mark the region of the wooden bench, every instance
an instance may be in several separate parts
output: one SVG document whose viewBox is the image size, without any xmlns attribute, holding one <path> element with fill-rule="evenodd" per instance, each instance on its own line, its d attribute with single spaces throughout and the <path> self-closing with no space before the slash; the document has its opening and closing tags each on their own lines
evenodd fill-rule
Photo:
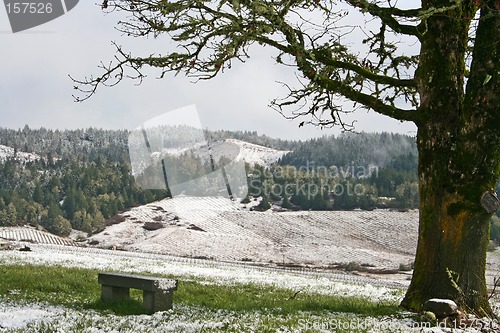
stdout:
<svg viewBox="0 0 500 333">
<path fill-rule="evenodd" d="M 101 300 L 106 301 L 116 301 L 129 298 L 130 294 L 130 288 L 143 290 L 143 304 L 146 311 L 150 313 L 172 309 L 173 301 L 173 293 L 177 288 L 177 280 L 128 274 L 114 273 L 99 273 L 98 277 L 98 281 L 102 286 Z"/>
</svg>

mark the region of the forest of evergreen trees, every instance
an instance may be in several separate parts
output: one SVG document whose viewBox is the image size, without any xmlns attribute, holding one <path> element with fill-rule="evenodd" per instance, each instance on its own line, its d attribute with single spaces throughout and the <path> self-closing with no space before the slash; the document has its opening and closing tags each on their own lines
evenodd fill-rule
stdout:
<svg viewBox="0 0 500 333">
<path fill-rule="evenodd" d="M 40 225 L 54 234 L 67 235 L 72 228 L 89 232 L 95 232 L 103 229 L 106 219 L 125 209 L 157 200 L 166 197 L 166 191 L 156 191 L 144 190 L 137 186 L 131 173 L 127 149 L 127 131 L 111 131 L 94 129 L 67 131 L 55 131 L 44 129 L 32 130 L 26 127 L 21 130 L 0 129 L 0 144 L 14 148 L 15 150 L 38 154 L 42 158 L 36 161 L 21 163 L 13 157 L 0 164 L 0 225 L 9 226 L 25 224 Z"/>
<path fill-rule="evenodd" d="M 167 197 L 169 190 L 144 190 L 137 185 L 131 170 L 128 148 L 129 132 L 124 130 L 105 130 L 92 128 L 83 130 L 67 130 L 31 129 L 27 126 L 18 130 L 0 128 L 0 145 L 12 147 L 16 151 L 33 153 L 40 156 L 40 160 L 20 162 L 15 156 L 0 163 L 0 225 L 11 226 L 26 224 L 38 225 L 55 234 L 68 235 L 71 228 L 92 233 L 103 229 L 107 219 L 123 210 Z M 263 200 L 257 209 L 265 210 L 270 207 L 270 202 L 279 203 L 283 208 L 323 210 L 331 209 L 418 208 L 417 151 L 414 137 L 396 134 L 382 133 L 345 134 L 303 141 L 291 141 L 275 139 L 252 132 L 217 131 L 208 133 L 211 140 L 231 138 L 291 152 L 271 166 L 247 165 L 249 196 L 242 201 L 249 202 L 252 197 L 262 196 Z M 193 155 L 186 154 L 178 157 L 188 173 L 192 170 L 194 177 L 208 168 L 207 162 Z M 179 133 L 170 132 L 168 137 L 162 139 L 164 148 L 176 143 L 189 129 L 181 128 Z M 500 221 L 497 234 L 500 240 Z"/>
<path fill-rule="evenodd" d="M 335 137 L 331 136 L 314 139 L 298 144 L 294 150 L 283 157 L 279 162 L 280 168 L 290 170 L 297 176 L 294 180 L 302 190 L 297 194 L 291 196 L 291 202 L 299 205 L 305 209 L 353 209 L 394 208 L 405 209 L 418 207 L 418 190 L 417 167 L 418 159 L 416 143 L 414 137 L 399 134 L 383 133 L 345 133 Z M 278 176 L 277 182 L 282 188 L 287 181 Z M 309 193 L 304 187 L 312 188 L 313 193 Z M 287 172 L 284 178 L 290 178 Z"/>
</svg>

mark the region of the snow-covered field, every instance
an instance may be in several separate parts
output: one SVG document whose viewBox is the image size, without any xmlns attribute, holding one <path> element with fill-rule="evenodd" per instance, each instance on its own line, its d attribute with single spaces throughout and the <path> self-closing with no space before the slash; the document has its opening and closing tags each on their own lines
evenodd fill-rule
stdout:
<svg viewBox="0 0 500 333">
<path fill-rule="evenodd" d="M 8 251 L 0 252 L 0 263 L 8 264 L 62 265 L 68 267 L 77 267 L 92 268 L 104 271 L 114 270 L 125 272 L 147 272 L 155 274 L 172 274 L 183 280 L 195 280 L 207 284 L 229 285 L 239 283 L 253 283 L 261 285 L 268 285 L 322 294 L 353 296 L 362 295 L 370 300 L 397 301 L 401 298 L 404 289 L 398 288 L 377 287 L 370 284 L 371 278 L 366 278 L 358 284 L 342 282 L 336 282 L 339 278 L 325 276 L 318 274 L 303 274 L 248 266 L 221 264 L 199 260 L 172 261 L 168 256 L 97 249 L 87 249 L 48 245 L 31 245 L 32 252 Z M 104 331 L 113 331 L 116 327 L 132 325 L 127 332 L 135 332 L 135 328 L 147 329 L 155 319 L 159 321 L 162 316 L 170 318 L 161 322 L 162 331 L 175 332 L 185 331 L 190 332 L 197 332 L 202 325 L 222 328 L 226 320 L 232 316 L 262 316 L 265 311 L 259 314 L 209 313 L 205 323 L 190 322 L 187 313 L 200 310 L 187 307 L 178 307 L 167 313 L 127 318 L 112 317 L 113 325 L 108 324 L 99 326 L 99 322 L 105 321 L 104 315 L 93 311 L 79 311 L 37 304 L 26 304 L 0 300 L 0 328 L 24 328 L 37 327 L 37 322 L 50 322 L 64 332 L 71 327 L 72 321 L 68 318 L 92 318 L 93 326 L 88 332 L 99 332 L 98 326 Z M 256 318 L 246 319 L 248 323 L 255 322 Z"/>
<path fill-rule="evenodd" d="M 265 309 L 251 311 L 239 312 L 224 310 L 213 310 L 181 305 L 165 312 L 158 312 L 152 315 L 122 316 L 107 314 L 91 310 L 81 311 L 59 307 L 48 307 L 44 304 L 18 304 L 7 302 L 0 308 L 8 312 L 0 314 L 0 326 L 4 317 L 8 317 L 11 311 L 27 315 L 30 321 L 24 320 L 5 322 L 4 330 L 0 327 L 0 331 L 24 333 L 31 332 L 84 332 L 88 333 L 115 332 L 147 332 L 156 333 L 171 332 L 175 333 L 188 332 L 194 333 L 206 332 L 303 332 L 309 328 L 308 332 L 338 332 L 335 328 L 341 325 L 351 327 L 352 331 L 357 327 L 364 328 L 363 332 L 446 332 L 439 329 L 422 329 L 420 324 L 410 319 L 403 320 L 389 317 L 378 319 L 368 317 L 361 319 L 347 314 L 329 313 L 319 317 L 302 313 L 295 328 L 291 328 L 288 323 L 293 320 L 297 321 L 296 317 L 288 314 L 269 314 Z M 281 328 L 271 330 L 266 323 L 270 320 L 282 323 Z M 452 332 L 463 332 L 461 329 Z M 479 332 L 469 330 L 466 332 Z"/>
<path fill-rule="evenodd" d="M 241 205 L 224 198 L 208 198 L 176 197 L 133 209 L 122 214 L 126 221 L 109 227 L 105 231 L 90 238 L 99 242 L 99 247 L 110 248 L 115 247 L 130 250 L 152 252 L 182 256 L 201 257 L 227 261 L 248 261 L 269 263 L 302 264 L 317 266 L 354 262 L 384 268 L 397 269 L 400 264 L 407 264 L 411 262 L 415 253 L 418 223 L 418 211 L 402 212 L 384 210 L 364 211 L 342 211 L 256 212 L 243 209 Z M 149 231 L 142 227 L 147 223 L 161 222 L 162 229 Z"/>
<path fill-rule="evenodd" d="M 24 246 L 23 239 L 36 238 L 34 243 L 29 243 L 32 252 L 0 251 L 0 264 L 58 265 L 135 273 L 149 273 L 159 275 L 173 275 L 185 281 L 196 281 L 209 285 L 230 285 L 251 283 L 257 285 L 272 286 L 310 293 L 365 298 L 371 301 L 400 302 L 408 283 L 409 274 L 370 275 L 354 274 L 339 271 L 323 270 L 318 267 L 341 262 L 355 262 L 383 268 L 396 268 L 413 260 L 417 235 L 418 211 L 400 212 L 387 210 L 332 212 L 252 212 L 240 205 L 223 198 L 193 198 L 181 196 L 132 209 L 121 214 L 126 220 L 90 238 L 99 242 L 98 247 L 82 247 L 58 245 L 57 241 L 33 229 L 0 229 L 0 237 L 18 239 L 17 246 Z M 289 315 L 270 314 L 265 310 L 240 312 L 207 310 L 175 303 L 174 309 L 149 316 L 122 316 L 90 310 L 80 310 L 0 299 L 0 332 L 38 332 L 42 331 L 71 332 L 260 332 L 265 330 L 269 316 L 283 324 L 279 332 L 302 332 L 309 328 L 319 328 L 313 332 L 335 332 L 331 325 L 340 324 L 339 319 L 367 328 L 363 332 L 383 332 L 389 326 L 391 332 L 442 332 L 447 330 L 423 328 L 410 319 L 384 318 L 357 318 L 348 314 L 326 313 L 319 318 L 305 312 L 296 314 L 292 320 Z M 500 250 L 488 254 L 488 280 L 490 284 L 500 271 Z M 146 222 L 161 224 L 161 229 L 148 231 L 144 228 Z M 278 268 L 282 264 L 302 264 L 300 269 Z M 494 304 L 500 316 L 500 305 L 496 299 Z M 500 332 L 497 327 L 486 332 Z M 109 250 L 122 248 L 130 251 Z M 290 323 L 298 318 L 301 322 Z"/>
<path fill-rule="evenodd" d="M 353 262 L 380 269 L 398 269 L 400 265 L 413 262 L 416 249 L 418 230 L 418 210 L 404 212 L 385 210 L 361 211 L 315 211 L 279 212 L 275 211 L 257 212 L 248 210 L 255 202 L 245 205 L 233 202 L 226 198 L 197 198 L 180 196 L 132 209 L 122 214 L 125 219 L 122 223 L 110 226 L 104 231 L 91 237 L 102 248 L 118 248 L 132 251 L 158 253 L 186 257 L 206 258 L 222 261 L 230 261 L 309 266 L 314 267 Z M 488 253 L 487 264 L 487 283 L 491 288 L 495 277 L 500 276 L 500 251 Z M 150 231 L 144 229 L 145 223 L 160 223 L 162 228 Z"/>
<path fill-rule="evenodd" d="M 313 332 L 339 332 L 339 327 L 344 332 L 365 332 L 370 333 L 393 332 L 421 333 L 440 332 L 459 333 L 463 332 L 474 333 L 484 332 L 491 333 L 498 332 L 499 326 L 488 321 L 481 321 L 480 325 L 489 327 L 483 330 L 473 329 L 455 329 L 434 327 L 430 328 L 409 318 L 385 317 L 381 318 L 367 317 L 362 318 L 343 313 L 326 313 L 321 316 L 310 315 L 304 312 L 297 315 L 269 313 L 266 309 L 240 312 L 224 310 L 214 310 L 181 305 L 165 312 L 158 312 L 152 315 L 120 316 L 98 312 L 92 310 L 80 311 L 58 307 L 47 308 L 44 304 L 27 305 L 6 303 L 4 309 L 14 308 L 27 313 L 33 320 L 26 325 L 12 326 L 0 331 L 21 333 L 36 332 L 81 332 L 90 333 L 113 332 L 146 332 L 157 333 L 170 332 L 174 333 L 225 332 L 249 333 L 262 332 L 292 333 Z M 269 327 L 268 321 L 281 323 L 279 328 Z M 33 311 L 44 315 L 43 321 L 32 315 Z M 288 323 L 296 321 L 293 329 Z"/>
<path fill-rule="evenodd" d="M 186 280 L 202 281 L 206 284 L 228 285 L 252 283 L 317 293 L 319 294 L 352 296 L 361 295 L 371 300 L 385 300 L 396 301 L 401 297 L 404 284 L 400 284 L 396 281 L 384 283 L 393 287 L 380 286 L 381 282 L 371 277 L 354 276 L 343 273 L 324 274 L 319 272 L 304 272 L 288 270 L 281 270 L 247 265 L 231 264 L 189 259 L 181 260 L 172 257 L 160 255 L 96 249 L 91 249 L 87 251 L 83 249 L 60 246 L 34 245 L 31 252 L 9 251 L 0 252 L 0 261 L 7 264 L 61 265 L 67 267 L 76 267 L 96 269 L 103 271 L 117 271 L 133 273 L 147 272 L 152 274 L 173 275 Z"/>
<path fill-rule="evenodd" d="M 147 272 L 155 274 L 171 274 L 185 281 L 194 280 L 207 284 L 219 284 L 227 285 L 245 283 L 276 286 L 292 290 L 330 295 L 342 295 L 352 297 L 364 297 L 372 301 L 383 301 L 398 302 L 403 294 L 404 288 L 376 286 L 376 281 L 368 277 L 360 277 L 355 283 L 339 282 L 339 276 L 311 272 L 307 273 L 231 264 L 224 264 L 200 260 L 175 261 L 169 256 L 97 249 L 89 249 L 50 245 L 32 245 L 32 252 L 6 251 L 0 252 L 0 263 L 32 264 L 39 265 L 58 265 L 130 272 Z M 172 310 L 151 315 L 129 316 L 119 316 L 92 310 L 78 310 L 44 304 L 16 302 L 0 299 L 0 332 L 38 332 L 42 331 L 67 332 L 219 332 L 228 330 L 234 332 L 258 332 L 265 328 L 267 317 L 272 316 L 266 310 L 238 312 L 239 311 L 210 310 L 176 304 Z M 283 329 L 276 332 L 303 332 L 305 328 L 322 325 L 323 329 L 317 332 L 335 332 L 332 325 L 340 324 L 339 317 L 344 322 L 368 326 L 367 332 L 384 332 L 388 326 L 391 332 L 443 332 L 447 330 L 431 329 L 424 329 L 411 319 L 358 317 L 347 314 L 327 313 L 321 317 L 315 317 L 305 312 L 299 314 L 299 324 L 293 329 L 288 328 L 290 315 L 272 314 L 273 320 L 283 321 Z"/>
<path fill-rule="evenodd" d="M 27 243 L 54 244 L 59 245 L 77 246 L 77 244 L 73 240 L 66 238 L 61 237 L 30 227 L 0 227 L 0 237 L 7 240 L 20 241 Z"/>
<path fill-rule="evenodd" d="M 90 249 L 51 245 L 40 245 L 32 244 L 32 252 L 10 251 L 0 251 L 0 262 L 8 264 L 61 265 L 67 267 L 77 267 L 95 269 L 106 271 L 112 270 L 133 273 L 147 272 L 152 274 L 173 275 L 183 278 L 201 280 L 205 283 L 224 285 L 252 283 L 294 289 L 299 288 L 305 291 L 323 294 L 339 294 L 347 296 L 353 296 L 361 294 L 371 299 L 396 300 L 393 294 L 395 290 L 403 290 L 407 283 L 399 280 L 382 280 L 367 276 L 354 275 L 342 272 L 326 272 L 318 270 L 306 270 L 280 269 L 268 267 L 262 267 L 239 263 L 224 263 L 206 260 L 184 258 L 148 253 L 142 253 L 96 249 Z M 395 294 L 400 295 L 401 291 Z"/>
</svg>

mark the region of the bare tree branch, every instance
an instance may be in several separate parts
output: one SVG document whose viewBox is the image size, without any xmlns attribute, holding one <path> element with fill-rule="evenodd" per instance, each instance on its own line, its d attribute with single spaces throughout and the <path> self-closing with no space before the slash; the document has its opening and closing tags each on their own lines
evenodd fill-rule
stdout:
<svg viewBox="0 0 500 333">
<path fill-rule="evenodd" d="M 359 8 L 363 11 L 367 12 L 374 16 L 378 17 L 386 24 L 397 33 L 419 37 L 420 33 L 416 25 L 409 25 L 401 24 L 394 16 L 407 18 L 418 19 L 421 9 L 402 10 L 397 8 L 391 7 L 381 7 L 367 0 L 346 0 L 346 2 L 355 7 Z"/>
<path fill-rule="evenodd" d="M 308 82 L 295 89 L 289 87 L 291 100 L 302 100 L 310 108 L 308 112 L 319 125 L 336 123 L 348 129 L 341 118 L 341 114 L 350 112 L 339 102 L 342 97 L 364 107 L 400 120 L 415 121 L 417 111 L 400 109 L 396 104 L 403 101 L 417 107 L 416 84 L 413 75 L 418 59 L 410 56 L 393 54 L 396 47 L 387 37 L 386 25 L 395 32 L 417 36 L 416 27 L 403 25 L 394 17 L 418 19 L 419 10 L 403 10 L 391 7 L 382 7 L 366 1 L 346 0 L 350 4 L 380 19 L 380 32 L 365 31 L 368 38 L 362 42 L 369 48 L 368 56 L 363 57 L 345 47 L 340 40 L 353 28 L 342 23 L 347 13 L 328 0 L 301 1 L 279 0 L 225 0 L 213 1 L 183 0 L 172 2 L 157 0 L 107 0 L 101 5 L 105 11 L 123 11 L 130 14 L 129 19 L 119 22 L 118 30 L 131 37 L 167 37 L 177 44 L 177 49 L 163 55 L 133 56 L 115 44 L 117 52 L 114 61 L 107 64 L 101 63 L 102 74 L 82 79 L 72 78 L 79 93 L 74 95 L 75 101 L 83 101 L 95 94 L 99 86 L 114 86 L 126 77 L 138 81 L 138 85 L 145 77 L 143 70 L 146 66 L 160 69 L 160 78 L 171 72 L 175 74 L 183 73 L 198 80 L 210 79 L 231 68 L 233 60 L 243 62 L 249 57 L 248 48 L 255 43 L 271 46 L 281 53 L 276 62 L 284 64 L 283 57 L 288 57 L 288 65 L 296 68 Z M 313 17 L 309 14 L 314 10 L 321 13 L 321 17 Z M 283 113 L 283 107 L 292 105 L 284 101 L 278 108 Z"/>
</svg>

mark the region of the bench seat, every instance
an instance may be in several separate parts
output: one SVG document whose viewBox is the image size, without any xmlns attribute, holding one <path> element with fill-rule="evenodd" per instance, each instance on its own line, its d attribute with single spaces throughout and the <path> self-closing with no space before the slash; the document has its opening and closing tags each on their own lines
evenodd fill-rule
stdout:
<svg viewBox="0 0 500 333">
<path fill-rule="evenodd" d="M 154 277 L 130 274 L 114 273 L 99 273 L 98 277 L 98 281 L 102 286 L 101 300 L 106 301 L 118 301 L 130 297 L 130 288 L 143 290 L 143 304 L 146 311 L 150 313 L 172 309 L 173 303 L 173 293 L 177 288 L 178 281 L 176 280 Z"/>
</svg>

